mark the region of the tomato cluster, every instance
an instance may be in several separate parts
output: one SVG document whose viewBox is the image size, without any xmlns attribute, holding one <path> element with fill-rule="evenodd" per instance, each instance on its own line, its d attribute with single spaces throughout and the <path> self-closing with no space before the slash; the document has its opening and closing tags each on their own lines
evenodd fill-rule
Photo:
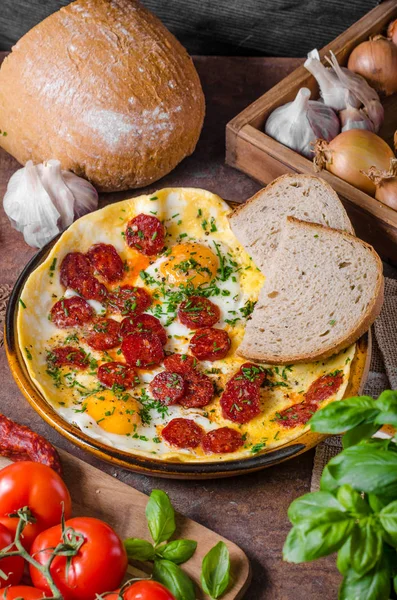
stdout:
<svg viewBox="0 0 397 600">
<path fill-rule="evenodd" d="M 35 600 L 48 597 L 58 597 L 64 600 L 93 600 L 100 598 L 115 600 L 175 600 L 171 593 L 159 583 L 149 580 L 139 581 L 120 587 L 126 574 L 128 561 L 123 542 L 112 528 L 101 520 L 90 517 L 71 518 L 71 500 L 69 492 L 61 477 L 49 467 L 39 463 L 25 461 L 10 465 L 0 471 L 0 552 L 11 552 L 13 555 L 0 557 L 0 600 Z M 28 563 L 32 587 L 28 585 L 21 585 L 26 560 Z"/>
</svg>

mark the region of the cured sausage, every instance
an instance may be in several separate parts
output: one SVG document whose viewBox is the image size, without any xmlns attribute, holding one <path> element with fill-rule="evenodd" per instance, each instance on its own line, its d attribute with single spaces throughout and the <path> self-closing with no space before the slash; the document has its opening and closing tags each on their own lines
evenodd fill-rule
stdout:
<svg viewBox="0 0 397 600">
<path fill-rule="evenodd" d="M 179 354 L 175 353 L 168 356 L 164 359 L 164 366 L 166 370 L 172 372 L 180 374 L 184 374 L 195 369 L 198 364 L 196 358 L 186 354 Z"/>
<path fill-rule="evenodd" d="M 220 311 L 219 307 L 206 298 L 198 296 L 192 296 L 181 303 L 178 313 L 178 317 L 181 323 L 194 330 L 194 329 L 211 327 L 219 321 L 220 317 Z"/>
<path fill-rule="evenodd" d="M 200 329 L 191 339 L 189 348 L 193 355 L 199 360 L 215 361 L 225 358 L 231 346 L 231 342 L 228 333 L 224 330 L 212 328 L 206 328 L 204 329 Z"/>
<path fill-rule="evenodd" d="M 193 370 L 189 370 L 182 375 L 185 382 L 186 390 L 184 396 L 180 399 L 179 404 L 186 408 L 201 408 L 207 405 L 211 402 L 214 392 L 213 384 L 210 378 L 203 374 Z"/>
<path fill-rule="evenodd" d="M 163 249 L 165 240 L 165 235 L 166 231 L 164 225 L 155 216 L 144 214 L 140 214 L 129 222 L 126 231 L 126 239 L 128 246 L 136 248 L 141 253 L 149 256 L 158 254 Z"/>
<path fill-rule="evenodd" d="M 122 352 L 125 358 L 128 363 L 140 368 L 150 368 L 160 364 L 163 359 L 164 355 L 163 347 L 160 339 L 157 335 L 150 333 L 135 333 L 127 335 L 123 340 L 121 347 Z"/>
<path fill-rule="evenodd" d="M 150 295 L 144 288 L 126 285 L 120 287 L 108 295 L 108 307 L 114 312 L 121 313 L 122 315 L 137 316 L 147 310 L 151 304 L 152 300 Z"/>
<path fill-rule="evenodd" d="M 161 433 L 164 440 L 171 445 L 181 448 L 195 448 L 199 445 L 204 434 L 204 430 L 192 420 L 181 418 L 175 418 L 168 423 L 164 428 Z"/>
<path fill-rule="evenodd" d="M 46 439 L 34 432 L 29 428 L 23 425 L 17 424 L 0 413 L 0 454 L 14 461 L 21 461 L 28 460 L 41 463 L 50 467 L 59 474 L 62 475 L 62 469 L 58 453 L 55 449 Z"/>
<path fill-rule="evenodd" d="M 305 396 L 305 401 L 309 403 L 316 402 L 320 402 L 335 394 L 339 389 L 343 381 L 343 371 L 334 371 L 336 372 L 323 375 L 311 384 Z"/>
<path fill-rule="evenodd" d="M 91 306 L 83 299 L 79 297 L 71 297 L 73 298 L 63 299 L 55 303 L 50 312 L 50 319 L 57 327 L 61 329 L 80 326 L 91 321 L 94 316 L 94 312 Z"/>
<path fill-rule="evenodd" d="M 99 243 L 90 247 L 86 255 L 93 266 L 95 272 L 99 274 L 104 280 L 110 283 L 115 282 L 123 278 L 124 270 L 124 265 L 122 260 L 113 245 L 103 243 Z"/>
<path fill-rule="evenodd" d="M 167 405 L 174 404 L 183 398 L 186 388 L 184 379 L 181 375 L 167 371 L 162 372 L 157 374 L 151 382 L 149 387 L 154 398 Z"/>
<path fill-rule="evenodd" d="M 260 386 L 262 385 L 267 377 L 267 375 L 265 367 L 251 363 L 244 363 L 240 368 L 238 373 L 233 377 L 236 379 L 242 377 L 247 380 Z"/>
<path fill-rule="evenodd" d="M 202 447 L 205 452 L 219 454 L 235 452 L 237 450 L 244 444 L 243 439 L 240 433 L 233 429 L 228 427 L 223 427 L 211 431 L 206 434 L 202 440 Z"/>
<path fill-rule="evenodd" d="M 95 300 L 99 302 L 104 303 L 106 300 L 108 293 L 107 288 L 101 283 L 92 275 L 84 275 L 84 274 L 79 277 L 74 278 L 69 287 L 70 287 L 84 298 L 88 300 Z"/>
<path fill-rule="evenodd" d="M 158 335 L 163 345 L 167 344 L 168 337 L 165 329 L 157 318 L 148 314 L 143 314 L 136 317 L 125 317 L 121 323 L 120 334 L 122 338 L 131 333 L 152 333 Z"/>
<path fill-rule="evenodd" d="M 120 328 L 120 324 L 113 319 L 103 318 L 97 318 L 89 327 L 85 333 L 85 339 L 88 345 L 95 350 L 103 351 L 120 346 L 120 337 L 119 332 Z"/>
<path fill-rule="evenodd" d="M 110 388 L 117 386 L 121 388 L 128 389 L 133 387 L 139 383 L 139 379 L 133 367 L 120 362 L 108 362 L 103 364 L 98 368 L 97 375 L 100 382 L 107 387 Z"/>
<path fill-rule="evenodd" d="M 243 378 L 240 379 L 235 376 L 228 382 L 224 391 L 220 399 L 223 417 L 237 423 L 247 423 L 255 417 L 261 412 L 260 405 L 260 389 L 257 383 L 249 381 Z"/>
<path fill-rule="evenodd" d="M 86 353 L 82 349 L 69 346 L 63 346 L 54 348 L 47 354 L 47 361 L 50 366 L 55 367 L 59 367 L 68 366 L 82 370 L 88 368 L 89 362 Z"/>
<path fill-rule="evenodd" d="M 80 278 L 82 276 L 92 275 L 93 269 L 89 260 L 82 252 L 71 252 L 66 255 L 62 261 L 60 268 L 60 282 L 65 287 L 72 287 L 72 283 L 76 278 Z"/>
</svg>

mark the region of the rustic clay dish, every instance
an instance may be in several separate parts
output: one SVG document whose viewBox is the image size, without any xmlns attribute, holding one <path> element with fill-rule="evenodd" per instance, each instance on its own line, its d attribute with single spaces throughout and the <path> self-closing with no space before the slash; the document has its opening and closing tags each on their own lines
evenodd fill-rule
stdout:
<svg viewBox="0 0 397 600">
<path fill-rule="evenodd" d="M 56 238 L 39 251 L 26 266 L 17 281 L 11 295 L 6 312 L 5 345 L 8 361 L 15 380 L 21 391 L 40 416 L 59 432 L 72 442 L 102 459 L 124 468 L 143 473 L 160 477 L 187 479 L 198 479 L 225 477 L 252 472 L 279 463 L 310 449 L 327 437 L 307 430 L 296 438 L 273 450 L 265 450 L 252 457 L 220 462 L 196 463 L 174 462 L 142 457 L 108 446 L 88 436 L 78 428 L 67 422 L 51 407 L 32 382 L 26 368 L 19 348 L 16 322 L 21 292 L 28 277 L 45 259 L 55 242 Z M 368 373 L 371 353 L 371 336 L 370 332 L 357 341 L 356 354 L 351 365 L 350 377 L 344 398 L 361 393 Z"/>
</svg>

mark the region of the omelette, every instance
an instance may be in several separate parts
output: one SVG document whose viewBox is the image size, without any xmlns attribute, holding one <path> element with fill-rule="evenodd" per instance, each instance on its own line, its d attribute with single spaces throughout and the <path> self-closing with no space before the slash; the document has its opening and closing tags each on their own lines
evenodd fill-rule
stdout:
<svg viewBox="0 0 397 600">
<path fill-rule="evenodd" d="M 189 188 L 171 188 L 113 204 L 79 219 L 60 237 L 43 263 L 31 274 L 22 291 L 17 319 L 20 348 L 32 381 L 51 406 L 67 421 L 95 440 L 130 453 L 166 461 L 208 462 L 247 457 L 273 449 L 301 435 L 310 417 L 320 406 L 343 397 L 348 382 L 355 345 L 323 362 L 279 366 L 248 363 L 236 353 L 264 281 L 264 276 L 230 230 L 228 219 L 230 208 L 221 198 L 204 190 Z"/>
</svg>

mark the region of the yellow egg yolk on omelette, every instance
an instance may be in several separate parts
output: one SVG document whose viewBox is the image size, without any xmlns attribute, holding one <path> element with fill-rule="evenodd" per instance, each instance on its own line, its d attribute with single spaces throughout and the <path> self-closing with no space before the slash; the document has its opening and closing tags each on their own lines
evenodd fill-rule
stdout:
<svg viewBox="0 0 397 600">
<path fill-rule="evenodd" d="M 127 399 L 118 398 L 111 390 L 105 390 L 89 396 L 87 400 L 87 412 L 96 422 L 101 428 L 110 433 L 122 435 L 131 434 L 140 422 L 138 402 L 129 396 Z"/>
<path fill-rule="evenodd" d="M 174 245 L 171 249 L 166 261 L 161 264 L 160 269 L 161 273 L 165 276 L 168 282 L 175 285 L 189 281 L 196 287 L 211 281 L 216 275 L 219 264 L 218 257 L 206 246 L 198 243 L 190 242 Z"/>
</svg>

